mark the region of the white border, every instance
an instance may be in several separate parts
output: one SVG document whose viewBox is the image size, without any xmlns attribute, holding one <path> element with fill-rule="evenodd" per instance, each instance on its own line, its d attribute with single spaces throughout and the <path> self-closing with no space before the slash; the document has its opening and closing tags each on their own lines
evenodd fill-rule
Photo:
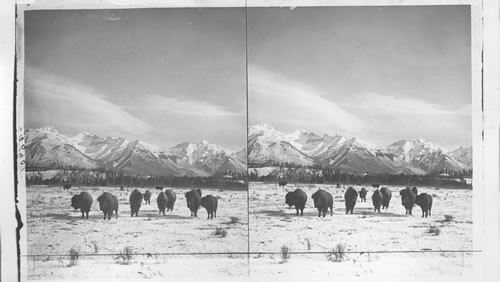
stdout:
<svg viewBox="0 0 500 282">
<path fill-rule="evenodd" d="M 474 232 L 474 248 L 483 248 L 483 252 L 477 259 L 478 281 L 498 281 L 500 245 L 499 244 L 499 195 L 499 138 L 500 132 L 498 111 L 500 107 L 499 90 L 499 28 L 499 5 L 497 0 L 484 0 L 484 19 L 482 19 L 482 0 L 447 0 L 435 1 L 425 0 L 389 1 L 345 0 L 330 1 L 324 0 L 314 1 L 292 0 L 250 0 L 246 2 L 249 7 L 264 6 L 350 6 L 369 5 L 373 6 L 404 5 L 449 5 L 472 4 L 472 62 L 473 108 L 474 173 L 474 208 L 473 212 Z M 2 144 L 4 149 L 0 155 L 0 163 L 4 190 L 2 194 L 0 207 L 2 216 L 0 228 L 2 273 L 1 271 L 1 281 L 17 281 L 15 238 L 15 217 L 13 185 L 14 181 L 13 163 L 12 108 L 14 49 L 14 0 L 3 0 L 0 9 L 1 30 L 0 47 L 1 53 L 0 84 L 2 88 L 1 119 Z M 245 7 L 245 0 L 199 0 L 187 1 L 181 0 L 165 2 L 148 0 L 144 1 L 130 0 L 108 1 L 90 0 L 92 1 L 57 0 L 33 1 L 23 0 L 16 3 L 29 5 L 28 9 L 67 9 L 120 8 L 175 7 Z M 481 63 L 480 58 L 484 42 L 484 124 L 481 109 Z M 481 138 L 484 126 L 484 144 Z M 21 210 L 25 220 L 25 210 Z M 483 38 L 483 23 L 485 28 Z M 22 67 L 17 70 L 21 73 Z"/>
</svg>

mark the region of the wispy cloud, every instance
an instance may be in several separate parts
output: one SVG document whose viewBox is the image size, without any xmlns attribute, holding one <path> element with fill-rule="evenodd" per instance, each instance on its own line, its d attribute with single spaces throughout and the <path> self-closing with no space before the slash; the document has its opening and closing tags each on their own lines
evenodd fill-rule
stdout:
<svg viewBox="0 0 500 282">
<path fill-rule="evenodd" d="M 25 107 L 28 118 L 37 119 L 39 123 L 55 125 L 72 128 L 72 126 L 85 124 L 87 128 L 101 129 L 112 128 L 121 132 L 129 133 L 135 136 L 145 133 L 153 129 L 150 125 L 126 111 L 121 107 L 107 100 L 104 94 L 86 86 L 56 75 L 51 74 L 35 69 L 29 69 L 25 89 L 25 96 L 29 96 L 29 108 Z"/>
<path fill-rule="evenodd" d="M 456 109 L 449 109 L 441 105 L 432 103 L 412 97 L 402 96 L 384 95 L 372 92 L 368 92 L 352 98 L 352 100 L 341 103 L 342 106 L 351 110 L 370 112 L 375 114 L 392 115 L 400 116 L 405 115 L 437 118 L 437 116 L 442 116 L 471 115 L 471 104 L 464 105 Z"/>
<path fill-rule="evenodd" d="M 174 97 L 165 97 L 157 95 L 148 95 L 144 102 L 148 109 L 161 111 L 167 114 L 171 114 L 183 116 L 188 116 L 206 118 L 226 118 L 231 117 L 244 116 L 245 112 L 243 111 L 233 111 L 224 107 L 201 100 L 181 99 Z"/>
<path fill-rule="evenodd" d="M 371 128 L 369 124 L 330 100 L 324 97 L 328 94 L 305 83 L 273 72 L 257 65 L 249 65 L 249 111 L 250 119 L 256 119 L 274 124 L 282 123 L 289 123 L 290 127 L 299 126 L 323 131 L 327 128 L 334 128 L 352 134 Z"/>
</svg>

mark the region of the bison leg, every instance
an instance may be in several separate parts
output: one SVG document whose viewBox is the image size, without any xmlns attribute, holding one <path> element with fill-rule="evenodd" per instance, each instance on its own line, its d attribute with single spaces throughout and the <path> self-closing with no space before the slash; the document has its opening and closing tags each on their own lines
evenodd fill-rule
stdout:
<svg viewBox="0 0 500 282">
<path fill-rule="evenodd" d="M 88 217 L 89 211 L 86 211 L 86 219 L 88 219 Z"/>
<path fill-rule="evenodd" d="M 321 210 L 322 209 L 318 208 L 318 217 L 321 217 Z"/>
<path fill-rule="evenodd" d="M 82 212 L 82 219 L 84 219 L 84 213 L 85 213 L 82 209 L 81 214 Z"/>
<path fill-rule="evenodd" d="M 303 209 L 305 208 L 301 208 L 301 216 L 303 216 Z"/>
<path fill-rule="evenodd" d="M 116 218 L 117 220 L 118 218 L 118 209 L 115 210 Z M 110 215 L 111 217 L 112 215 L 112 210 Z"/>
<path fill-rule="evenodd" d="M 296 214 L 298 217 L 299 213 L 299 208 L 296 208 Z"/>
</svg>

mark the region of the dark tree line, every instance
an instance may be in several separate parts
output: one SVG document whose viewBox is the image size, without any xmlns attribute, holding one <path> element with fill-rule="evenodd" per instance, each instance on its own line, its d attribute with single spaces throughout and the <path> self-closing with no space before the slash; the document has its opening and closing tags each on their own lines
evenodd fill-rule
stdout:
<svg viewBox="0 0 500 282">
<path fill-rule="evenodd" d="M 27 169 L 26 180 L 26 185 L 61 185 L 66 182 L 70 183 L 74 186 L 114 186 L 137 187 L 154 187 L 158 186 L 181 187 L 202 187 L 228 189 L 246 189 L 247 185 L 247 178 L 245 173 L 230 171 L 223 173 L 219 173 L 212 176 L 200 177 L 202 176 L 193 176 L 147 175 L 149 176 L 129 174 L 123 171 L 117 171 L 104 168 L 92 169 L 85 169 L 73 167 L 66 167 L 58 169 L 59 173 L 50 178 L 42 177 L 43 170 L 35 168 Z"/>
<path fill-rule="evenodd" d="M 464 178 L 472 178 L 472 170 L 450 171 L 444 173 L 437 172 L 425 175 L 397 174 L 377 174 L 344 172 L 337 168 L 323 168 L 300 166 L 302 167 L 282 166 L 279 174 L 273 174 L 262 176 L 258 176 L 255 172 L 250 169 L 249 176 L 249 181 L 276 182 L 280 179 L 284 178 L 290 182 L 306 183 L 327 184 L 360 185 L 369 185 L 376 183 L 383 185 L 418 186 L 435 186 L 439 187 L 472 188 L 472 185 L 467 183 Z"/>
</svg>

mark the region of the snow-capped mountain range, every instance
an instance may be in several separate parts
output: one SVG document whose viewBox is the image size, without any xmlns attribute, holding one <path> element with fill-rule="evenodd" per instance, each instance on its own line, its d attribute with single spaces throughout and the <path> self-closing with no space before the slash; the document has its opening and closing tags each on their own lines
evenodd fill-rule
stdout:
<svg viewBox="0 0 500 282">
<path fill-rule="evenodd" d="M 257 124 L 249 128 L 248 147 L 249 167 L 259 167 L 268 166 L 279 163 L 292 163 L 296 165 L 302 165 L 309 166 L 317 164 L 336 168 L 348 172 L 371 173 L 386 173 L 397 174 L 401 173 L 414 174 L 425 174 L 433 172 L 452 171 L 471 169 L 472 165 L 472 147 L 465 148 L 461 147 L 453 151 L 448 151 L 433 143 L 424 139 L 410 140 L 401 140 L 381 148 L 357 138 L 347 139 L 339 135 L 332 136 L 327 134 L 320 135 L 300 129 L 290 134 L 285 134 L 266 124 Z"/>
<path fill-rule="evenodd" d="M 108 137 L 104 138 L 87 132 L 82 132 L 72 137 L 65 136 L 52 127 L 45 127 L 37 129 L 28 129 L 25 133 L 26 166 L 47 169 L 60 167 L 97 168 L 104 167 L 122 171 L 127 174 L 139 175 L 208 176 L 216 174 L 223 174 L 229 171 L 241 173 L 246 173 L 246 167 L 245 149 L 234 153 L 208 141 L 190 142 L 181 143 L 167 150 L 163 150 L 139 140 L 131 141 L 121 137 Z"/>
</svg>

